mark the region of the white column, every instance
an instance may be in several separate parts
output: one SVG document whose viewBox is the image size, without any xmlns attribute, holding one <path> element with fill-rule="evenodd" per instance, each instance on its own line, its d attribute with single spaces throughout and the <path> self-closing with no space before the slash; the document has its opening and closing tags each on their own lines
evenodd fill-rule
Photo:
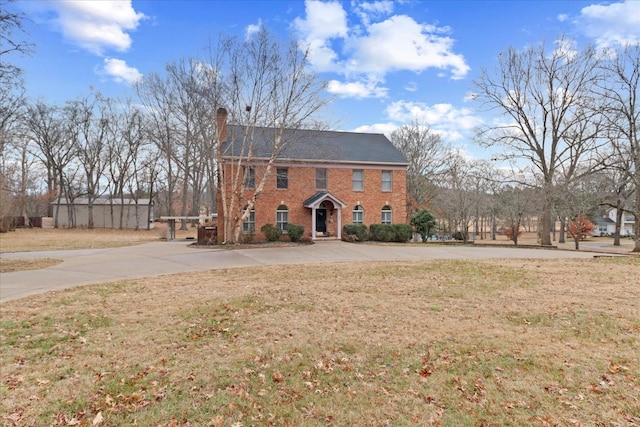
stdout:
<svg viewBox="0 0 640 427">
<path fill-rule="evenodd" d="M 340 241 L 341 239 L 341 228 L 342 230 L 341 223 L 341 209 L 342 209 L 338 204 L 338 214 L 337 212 L 338 220 L 338 225 L 337 236 Z"/>
<path fill-rule="evenodd" d="M 312 208 L 312 240 L 315 240 L 316 238 L 316 208 L 314 205 Z"/>
</svg>

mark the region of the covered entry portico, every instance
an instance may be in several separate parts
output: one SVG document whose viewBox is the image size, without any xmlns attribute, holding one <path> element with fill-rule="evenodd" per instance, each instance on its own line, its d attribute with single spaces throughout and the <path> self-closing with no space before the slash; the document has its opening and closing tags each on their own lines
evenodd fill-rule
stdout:
<svg viewBox="0 0 640 427">
<path fill-rule="evenodd" d="M 338 239 L 341 239 L 342 223 L 342 209 L 347 205 L 328 192 L 318 192 L 303 202 L 303 207 L 311 209 L 312 229 L 312 239 L 329 236 L 330 229 L 333 229 L 334 220 L 337 218 L 337 226 L 334 232 Z"/>
</svg>

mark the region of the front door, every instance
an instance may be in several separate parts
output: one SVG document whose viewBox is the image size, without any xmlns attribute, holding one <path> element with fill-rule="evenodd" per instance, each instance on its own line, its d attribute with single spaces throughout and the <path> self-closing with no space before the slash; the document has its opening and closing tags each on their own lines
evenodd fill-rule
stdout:
<svg viewBox="0 0 640 427">
<path fill-rule="evenodd" d="M 316 209 L 316 233 L 324 235 L 325 234 L 327 229 L 326 226 L 326 220 L 327 210 L 323 208 L 318 208 L 320 209 Z"/>
</svg>

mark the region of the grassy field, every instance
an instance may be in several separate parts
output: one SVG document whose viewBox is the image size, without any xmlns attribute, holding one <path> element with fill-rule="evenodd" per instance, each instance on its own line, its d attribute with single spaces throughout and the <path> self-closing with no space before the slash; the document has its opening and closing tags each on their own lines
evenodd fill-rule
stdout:
<svg viewBox="0 0 640 427">
<path fill-rule="evenodd" d="M 164 240 L 166 239 L 166 229 L 164 224 L 158 223 L 153 230 L 145 230 L 89 229 L 43 229 L 39 228 L 21 229 L 5 233 L 0 233 L 0 252 L 21 252 L 99 248 L 104 248 L 135 245 L 142 243 Z M 176 238 L 197 237 L 197 229 L 189 227 L 186 231 L 176 231 Z"/>
<path fill-rule="evenodd" d="M 458 426 L 640 426 L 640 259 L 624 257 L 575 260 L 438 261 L 288 266 L 225 270 L 143 279 L 71 289 L 2 304 L 0 323 L 0 412 L 4 426 L 79 425 L 110 426 L 239 426 L 262 425 L 320 426 L 425 425 Z"/>
</svg>

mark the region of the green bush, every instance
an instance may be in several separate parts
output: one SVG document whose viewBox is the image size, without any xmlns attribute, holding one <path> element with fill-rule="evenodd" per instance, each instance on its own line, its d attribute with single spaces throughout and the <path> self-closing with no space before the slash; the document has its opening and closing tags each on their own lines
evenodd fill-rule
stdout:
<svg viewBox="0 0 640 427">
<path fill-rule="evenodd" d="M 412 228 L 407 224 L 372 224 L 370 227 L 370 238 L 375 241 L 388 242 L 397 242 L 404 243 L 411 239 L 412 233 Z"/>
<path fill-rule="evenodd" d="M 410 221 L 410 224 L 415 227 L 416 232 L 421 235 L 423 242 L 426 242 L 429 236 L 431 236 L 437 229 L 437 223 L 436 219 L 431 212 L 426 209 L 421 209 L 413 214 Z"/>
<path fill-rule="evenodd" d="M 289 237 L 289 238 L 292 242 L 296 242 L 299 241 L 302 236 L 304 232 L 304 229 L 302 225 L 298 225 L 289 223 L 286 227 L 287 233 Z"/>
<path fill-rule="evenodd" d="M 387 224 L 371 224 L 369 228 L 370 235 L 370 239 L 375 241 L 386 242 L 391 242 L 395 240 L 395 233 L 391 225 Z"/>
<path fill-rule="evenodd" d="M 358 241 L 365 241 L 367 238 L 367 229 L 366 225 L 362 224 L 345 224 L 343 228 L 343 232 L 346 236 L 351 235 L 355 235 Z"/>
<path fill-rule="evenodd" d="M 461 240 L 459 241 L 465 240 L 465 233 L 461 231 L 457 231 L 452 234 L 452 238 L 455 240 Z"/>
<path fill-rule="evenodd" d="M 248 233 L 243 233 L 241 236 L 241 242 L 247 244 L 253 243 L 254 242 L 255 234 L 254 232 L 250 232 Z"/>
<path fill-rule="evenodd" d="M 413 234 L 411 225 L 406 224 L 393 224 L 392 227 L 395 233 L 395 241 L 403 243 L 411 240 Z"/>
<path fill-rule="evenodd" d="M 280 228 L 272 224 L 264 224 L 261 228 L 261 232 L 264 234 L 266 239 L 271 242 L 274 242 L 279 240 L 281 236 L 282 232 Z"/>
</svg>

